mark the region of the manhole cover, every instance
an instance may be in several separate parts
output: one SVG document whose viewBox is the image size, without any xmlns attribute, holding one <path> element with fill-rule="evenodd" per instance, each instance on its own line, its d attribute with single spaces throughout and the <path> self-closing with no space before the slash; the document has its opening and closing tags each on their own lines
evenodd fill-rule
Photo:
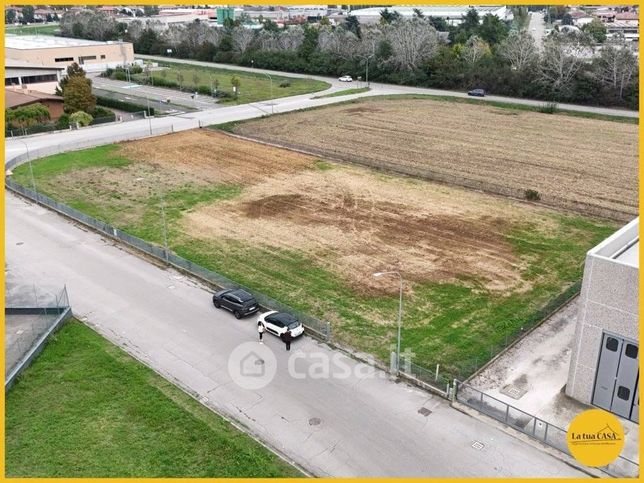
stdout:
<svg viewBox="0 0 644 483">
<path fill-rule="evenodd" d="M 316 417 L 309 419 L 309 425 L 312 426 L 316 426 L 320 424 L 321 423 L 321 419 Z"/>
<path fill-rule="evenodd" d="M 24 242 L 18 242 L 15 244 L 19 246 L 24 244 Z"/>
<path fill-rule="evenodd" d="M 474 441 L 471 446 L 476 450 L 481 450 L 485 447 L 483 443 L 476 441 Z"/>
<path fill-rule="evenodd" d="M 432 413 L 432 411 L 427 408 L 423 407 L 421 407 L 418 411 L 419 414 L 426 417 Z"/>
<path fill-rule="evenodd" d="M 527 389 L 522 388 L 514 385 L 507 385 L 500 390 L 500 393 L 508 396 L 516 400 L 520 399 L 524 395 L 527 393 Z"/>
</svg>

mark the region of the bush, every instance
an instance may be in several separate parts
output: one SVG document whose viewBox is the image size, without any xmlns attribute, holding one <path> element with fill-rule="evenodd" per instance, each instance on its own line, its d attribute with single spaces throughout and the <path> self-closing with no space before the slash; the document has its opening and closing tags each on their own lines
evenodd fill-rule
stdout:
<svg viewBox="0 0 644 483">
<path fill-rule="evenodd" d="M 118 80 L 123 81 L 127 80 L 127 76 L 125 71 L 123 70 L 115 70 L 113 73 L 111 78 L 115 80 Z"/>
<path fill-rule="evenodd" d="M 114 69 L 112 68 L 108 68 L 100 75 L 103 77 L 111 78 L 114 72 Z"/>
<path fill-rule="evenodd" d="M 555 102 L 549 102 L 547 103 L 539 106 L 537 110 L 542 113 L 551 114 L 558 112 L 558 104 Z"/>
<path fill-rule="evenodd" d="M 226 91 L 220 90 L 219 89 L 216 93 L 215 97 L 221 99 L 232 98 L 234 97 L 232 93 Z"/>
<path fill-rule="evenodd" d="M 198 86 L 197 90 L 198 94 L 205 95 L 211 95 L 211 91 L 209 87 L 201 85 L 202 86 Z"/>
<path fill-rule="evenodd" d="M 98 96 L 96 98 L 96 103 L 102 106 L 115 108 L 121 110 L 128 112 L 136 112 L 147 111 L 147 106 L 142 105 L 110 98 L 106 97 Z M 153 107 L 150 107 L 150 114 L 154 115 L 155 111 Z"/>
<path fill-rule="evenodd" d="M 114 112 L 99 106 L 95 106 L 95 107 L 92 113 L 91 113 L 94 118 L 105 118 L 110 117 L 115 118 L 116 116 Z"/>
<path fill-rule="evenodd" d="M 60 130 L 67 129 L 70 127 L 70 119 L 68 114 L 65 113 L 61 115 L 61 116 L 56 122 L 55 127 Z"/>
<path fill-rule="evenodd" d="M 524 195 L 525 199 L 531 201 L 539 201 L 541 198 L 539 192 L 535 190 L 531 189 L 527 189 L 526 191 L 525 189 Z"/>
<path fill-rule="evenodd" d="M 72 124 L 77 124 L 80 126 L 88 126 L 92 122 L 93 118 L 90 114 L 82 111 L 76 111 L 69 116 L 69 119 Z"/>
<path fill-rule="evenodd" d="M 139 65 L 137 64 L 133 64 L 135 65 L 130 66 L 130 73 L 133 74 L 139 74 L 143 72 L 143 68 Z"/>
<path fill-rule="evenodd" d="M 291 85 L 290 81 L 286 80 L 280 82 L 279 87 L 282 88 L 290 87 Z"/>
</svg>

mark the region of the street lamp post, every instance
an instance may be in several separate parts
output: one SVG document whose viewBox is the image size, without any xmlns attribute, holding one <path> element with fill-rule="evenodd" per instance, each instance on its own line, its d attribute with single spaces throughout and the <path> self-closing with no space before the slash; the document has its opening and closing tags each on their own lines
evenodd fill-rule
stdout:
<svg viewBox="0 0 644 483">
<path fill-rule="evenodd" d="M 372 275 L 375 277 L 380 277 L 386 275 L 397 275 L 400 281 L 399 300 L 398 320 L 397 335 L 396 360 L 396 371 L 400 373 L 400 362 L 401 340 L 402 315 L 403 291 L 403 279 L 400 273 L 396 271 L 389 271 L 387 272 L 377 272 Z"/>
<path fill-rule="evenodd" d="M 37 192 L 33 170 L 32 161 L 30 156 L 29 149 L 27 143 L 23 140 L 21 138 L 20 142 L 25 146 L 27 157 L 29 163 L 30 175 L 33 191 L 37 193 Z"/>
<path fill-rule="evenodd" d="M 271 107 L 271 114 L 274 114 L 274 110 L 273 93 L 273 84 L 272 77 L 267 73 L 263 72 L 263 74 L 267 76 L 269 78 L 270 82 L 270 87 Z"/>
</svg>

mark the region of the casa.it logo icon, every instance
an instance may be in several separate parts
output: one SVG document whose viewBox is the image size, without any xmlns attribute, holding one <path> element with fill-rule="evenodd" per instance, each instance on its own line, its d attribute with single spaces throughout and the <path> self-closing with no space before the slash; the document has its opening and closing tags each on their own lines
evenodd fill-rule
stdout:
<svg viewBox="0 0 644 483">
<path fill-rule="evenodd" d="M 624 444 L 624 430 L 618 419 L 613 415 L 603 410 L 593 409 L 579 414 L 570 424 L 567 434 L 567 441 L 568 447 L 573 457 L 583 464 L 590 467 L 599 467 L 607 465 L 615 461 L 622 451 Z"/>
<path fill-rule="evenodd" d="M 277 362 L 274 353 L 265 345 L 261 345 L 256 342 L 245 342 L 236 347 L 229 356 L 228 363 L 228 371 L 231 378 L 236 384 L 245 389 L 254 390 L 261 389 L 270 383 L 275 375 L 277 370 Z"/>
</svg>

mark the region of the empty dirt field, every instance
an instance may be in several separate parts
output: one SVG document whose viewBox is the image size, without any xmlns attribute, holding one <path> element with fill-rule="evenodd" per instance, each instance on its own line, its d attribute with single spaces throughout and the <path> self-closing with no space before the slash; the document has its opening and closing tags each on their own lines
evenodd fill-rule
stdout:
<svg viewBox="0 0 644 483">
<path fill-rule="evenodd" d="M 385 169 L 396 172 L 519 198 L 524 198 L 527 190 L 538 191 L 542 203 L 583 213 L 623 220 L 631 219 L 638 214 L 638 126 L 634 124 L 467 104 L 425 99 L 367 99 L 350 103 L 245 122 L 234 127 L 234 132 L 244 136 L 300 149 L 326 157 Z"/>
<path fill-rule="evenodd" d="M 395 277 L 374 278 L 373 272 L 398 270 L 404 278 L 403 347 L 413 350 L 417 364 L 433 368 L 438 362 L 451 375 L 464 375 L 472 361 L 484 362 L 507 341 L 535 322 L 541 309 L 580 278 L 585 252 L 614 230 L 614 225 L 509 199 L 407 177 L 392 176 L 363 167 L 339 163 L 239 139 L 217 131 L 197 130 L 53 156 L 32 163 L 38 190 L 148 241 L 163 244 L 161 205 L 169 223 L 168 244 L 173 251 L 246 286 L 332 324 L 334 339 L 386 359 L 395 338 L 399 283 Z M 25 185 L 31 184 L 27 165 L 15 169 L 14 178 Z"/>
</svg>

